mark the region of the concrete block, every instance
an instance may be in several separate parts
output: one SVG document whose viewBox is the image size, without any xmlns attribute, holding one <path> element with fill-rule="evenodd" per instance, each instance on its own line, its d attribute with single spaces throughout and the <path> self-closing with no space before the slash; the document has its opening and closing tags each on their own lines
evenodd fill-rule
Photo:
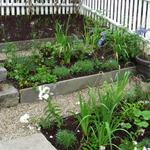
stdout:
<svg viewBox="0 0 150 150">
<path fill-rule="evenodd" d="M 50 87 L 52 93 L 53 91 L 54 95 L 59 95 L 68 94 L 72 92 L 73 92 L 86 88 L 90 86 L 91 87 L 103 85 L 104 81 L 111 82 L 114 80 L 117 73 L 123 74 L 127 71 L 135 72 L 135 67 L 128 67 L 130 68 L 126 68 L 119 70 L 114 71 L 103 73 L 105 74 L 96 74 L 82 77 L 66 80 L 58 82 L 54 84 L 46 84 L 44 85 Z M 20 102 L 22 103 L 26 102 L 25 103 L 38 101 L 38 95 L 39 93 L 37 89 L 38 89 L 38 86 L 36 90 L 35 88 L 28 88 L 20 90 Z"/>
<path fill-rule="evenodd" d="M 3 81 L 5 81 L 7 77 L 7 71 L 4 67 L 0 67 L 0 82 Z"/>
<path fill-rule="evenodd" d="M 0 107 L 9 107 L 17 105 L 19 102 L 19 93 L 17 89 L 11 85 L 7 84 L 0 84 Z"/>
<path fill-rule="evenodd" d="M 12 140 L 4 142 L 0 142 L 0 150 L 56 150 L 56 148 L 49 142 L 47 140 L 41 133 L 39 133 L 25 137 L 23 137 Z"/>
</svg>

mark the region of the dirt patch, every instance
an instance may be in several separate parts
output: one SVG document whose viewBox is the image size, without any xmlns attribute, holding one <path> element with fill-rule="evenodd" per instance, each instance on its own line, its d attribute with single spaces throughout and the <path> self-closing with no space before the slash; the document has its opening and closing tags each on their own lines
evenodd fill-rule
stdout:
<svg viewBox="0 0 150 150">
<path fill-rule="evenodd" d="M 56 22 L 58 21 L 65 27 L 63 28 L 64 30 L 66 26 L 69 18 L 69 26 L 68 35 L 70 35 L 74 34 L 79 35 L 82 30 L 83 32 L 83 16 L 81 16 L 76 14 L 74 15 L 65 15 L 57 15 L 37 16 L 8 16 L 0 17 L 0 32 L 3 34 L 0 34 L 0 42 L 16 41 L 25 40 L 35 39 L 46 38 L 54 37 L 55 33 L 55 30 L 54 30 Z"/>
</svg>

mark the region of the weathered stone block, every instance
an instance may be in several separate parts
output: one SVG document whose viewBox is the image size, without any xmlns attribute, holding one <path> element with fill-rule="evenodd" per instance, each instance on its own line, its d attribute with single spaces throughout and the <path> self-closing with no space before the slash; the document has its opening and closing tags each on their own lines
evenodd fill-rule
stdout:
<svg viewBox="0 0 150 150">
<path fill-rule="evenodd" d="M 0 107 L 9 107 L 17 105 L 19 102 L 19 94 L 18 90 L 11 85 L 7 84 L 0 84 Z"/>
<path fill-rule="evenodd" d="M 5 81 L 7 76 L 7 71 L 4 67 L 0 67 L 0 82 L 3 81 Z"/>
</svg>

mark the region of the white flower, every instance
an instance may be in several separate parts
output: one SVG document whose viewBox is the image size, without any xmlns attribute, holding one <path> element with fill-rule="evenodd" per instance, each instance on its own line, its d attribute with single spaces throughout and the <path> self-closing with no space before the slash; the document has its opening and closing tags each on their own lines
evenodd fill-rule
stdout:
<svg viewBox="0 0 150 150">
<path fill-rule="evenodd" d="M 29 118 L 30 118 L 29 114 L 24 114 L 24 115 L 20 117 L 20 122 L 23 123 L 29 123 Z"/>
<path fill-rule="evenodd" d="M 53 136 L 51 134 L 49 138 L 51 138 L 52 140 Z"/>
<path fill-rule="evenodd" d="M 47 100 L 49 98 L 50 92 L 50 88 L 48 87 L 43 86 L 39 86 L 39 99 L 41 100 L 45 99 L 43 100 Z"/>
<path fill-rule="evenodd" d="M 147 150 L 147 149 L 144 145 L 143 150 Z"/>
<path fill-rule="evenodd" d="M 105 146 L 101 146 L 100 145 L 99 150 L 105 150 Z"/>
</svg>

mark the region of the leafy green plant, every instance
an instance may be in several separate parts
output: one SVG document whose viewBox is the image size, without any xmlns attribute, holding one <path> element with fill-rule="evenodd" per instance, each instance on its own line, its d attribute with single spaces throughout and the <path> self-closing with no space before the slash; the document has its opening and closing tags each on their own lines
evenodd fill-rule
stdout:
<svg viewBox="0 0 150 150">
<path fill-rule="evenodd" d="M 52 83 L 57 81 L 57 77 L 56 76 L 51 74 L 49 70 L 48 72 L 48 69 L 43 67 L 41 68 L 37 68 L 37 70 L 35 71 L 37 71 L 35 75 L 30 78 L 30 82 L 31 81 L 35 83 L 39 83 L 37 84 L 41 83 L 39 84 L 46 83 Z"/>
<path fill-rule="evenodd" d="M 74 74 L 80 74 L 78 73 L 88 74 L 92 73 L 94 70 L 94 62 L 89 60 L 82 60 L 84 61 L 80 61 L 76 62 L 72 67 L 71 65 L 71 73 Z"/>
<path fill-rule="evenodd" d="M 70 70 L 67 68 L 63 66 L 61 67 L 56 67 L 53 71 L 54 76 L 55 75 L 60 79 L 64 79 L 70 75 Z"/>
<path fill-rule="evenodd" d="M 122 121 L 122 117 L 117 115 L 116 117 L 116 112 L 117 108 L 123 99 L 125 91 L 125 88 L 128 82 L 129 74 L 130 73 L 124 73 L 126 74 L 122 77 L 118 75 L 116 78 L 116 83 L 110 85 L 110 84 L 105 83 L 103 87 L 103 92 L 101 93 L 97 91 L 90 89 L 88 93 L 89 99 L 88 97 L 88 101 L 84 100 L 84 98 L 80 96 L 80 114 L 78 117 L 79 125 L 80 125 L 82 129 L 84 134 L 88 137 L 90 137 L 94 138 L 96 142 L 99 146 L 98 147 L 104 146 L 104 147 L 108 145 L 109 143 L 111 150 L 113 146 L 117 147 L 118 146 L 112 144 L 112 140 L 114 137 L 114 133 L 121 130 L 121 131 L 125 132 L 130 135 L 125 129 L 119 127 Z"/>
<path fill-rule="evenodd" d="M 107 71 L 109 71 L 114 70 L 119 68 L 119 66 L 118 62 L 114 59 L 108 59 L 108 60 L 102 63 L 101 68 Z"/>
<path fill-rule="evenodd" d="M 43 57 L 48 57 L 52 56 L 53 50 L 54 52 L 54 47 L 51 42 L 48 42 L 44 43 L 41 45 L 39 51 L 40 49 L 40 55 L 41 53 Z"/>
<path fill-rule="evenodd" d="M 66 150 L 67 148 L 67 150 L 75 145 L 77 141 L 76 137 L 73 132 L 72 132 L 68 130 L 61 130 L 57 132 L 56 136 L 56 140 L 59 145 L 62 145 Z"/>
<path fill-rule="evenodd" d="M 108 48 L 112 49 L 114 53 L 116 56 L 116 58 L 118 61 L 121 60 L 125 62 L 127 62 L 131 60 L 129 59 L 135 58 L 136 55 L 139 54 L 140 50 L 140 44 L 137 43 L 140 43 L 140 37 L 139 39 L 138 35 L 131 34 L 124 30 L 119 30 L 121 29 L 117 30 L 113 31 L 113 32 L 108 30 L 106 36 L 107 34 L 106 38 L 106 42 L 107 41 L 105 45 Z"/>
<path fill-rule="evenodd" d="M 60 115 L 60 110 L 58 106 L 54 103 L 52 103 L 51 99 L 46 100 L 47 102 L 47 104 L 45 108 L 44 109 L 44 116 L 40 118 L 39 122 L 39 126 L 40 126 L 45 129 L 49 128 L 54 125 L 57 125 L 59 127 L 61 126 L 63 121 L 61 116 Z"/>
<path fill-rule="evenodd" d="M 82 96 L 81 97 L 81 93 L 79 96 L 80 106 L 80 113 L 77 117 L 78 121 L 79 121 L 79 125 L 80 125 L 85 136 L 88 136 L 89 132 L 89 128 L 90 122 L 91 112 L 89 106 L 89 104 L 85 102 Z"/>
<path fill-rule="evenodd" d="M 62 30 L 62 25 L 59 24 L 59 22 L 57 22 L 55 28 L 55 46 L 54 44 L 55 51 L 53 51 L 53 56 L 56 58 L 60 59 L 60 63 L 63 64 L 69 64 L 71 59 L 72 54 L 72 50 L 71 43 L 69 37 L 68 38 L 66 31 L 65 34 Z"/>
</svg>

